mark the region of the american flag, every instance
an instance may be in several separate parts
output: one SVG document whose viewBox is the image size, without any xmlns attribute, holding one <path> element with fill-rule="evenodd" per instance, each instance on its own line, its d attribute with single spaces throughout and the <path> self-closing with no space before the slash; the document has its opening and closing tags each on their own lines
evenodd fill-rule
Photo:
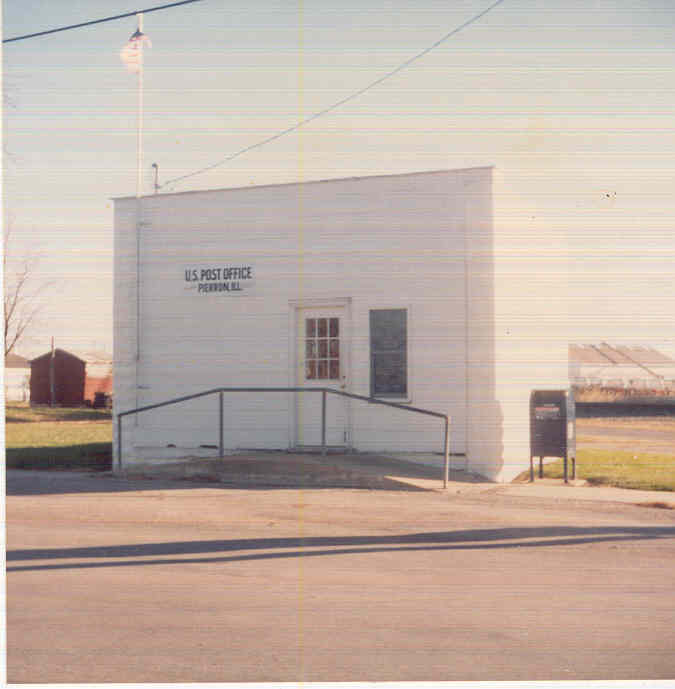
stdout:
<svg viewBox="0 0 675 689">
<path fill-rule="evenodd" d="M 120 52 L 120 57 L 130 72 L 137 73 L 141 70 L 142 56 L 144 44 L 150 47 L 152 46 L 148 37 L 138 29 L 132 35 Z"/>
</svg>

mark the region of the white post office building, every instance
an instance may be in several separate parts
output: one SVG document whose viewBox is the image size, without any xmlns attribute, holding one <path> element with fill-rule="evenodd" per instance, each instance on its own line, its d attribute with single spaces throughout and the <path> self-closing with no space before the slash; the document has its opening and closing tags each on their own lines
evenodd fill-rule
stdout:
<svg viewBox="0 0 675 689">
<path fill-rule="evenodd" d="M 114 412 L 118 413 L 219 387 L 325 387 L 450 414 L 450 465 L 506 482 L 529 465 L 529 395 L 531 390 L 567 388 L 568 340 L 561 331 L 567 277 L 563 269 L 543 274 L 540 260 L 553 240 L 543 232 L 519 234 L 517 222 L 500 223 L 496 170 L 489 167 L 132 197 L 115 199 Z M 224 394 L 223 437 L 226 450 L 311 448 L 321 444 L 321 395 L 286 392 Z M 442 452 L 443 429 L 437 418 L 328 394 L 325 443 L 332 448 L 405 457 Z M 125 463 L 218 454 L 218 397 L 206 397 L 125 417 L 121 455 Z"/>
</svg>

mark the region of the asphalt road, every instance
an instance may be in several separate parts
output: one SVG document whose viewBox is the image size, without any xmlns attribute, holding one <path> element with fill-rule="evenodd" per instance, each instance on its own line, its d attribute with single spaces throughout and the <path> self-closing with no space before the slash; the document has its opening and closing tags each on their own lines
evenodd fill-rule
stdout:
<svg viewBox="0 0 675 689">
<path fill-rule="evenodd" d="M 9 471 L 7 478 L 7 673 L 11 683 L 134 682 L 222 682 L 665 679 L 675 676 L 675 511 L 616 503 L 545 499 L 490 492 L 451 493 L 332 489 L 240 490 L 187 482 L 132 482 L 101 476 Z"/>
</svg>

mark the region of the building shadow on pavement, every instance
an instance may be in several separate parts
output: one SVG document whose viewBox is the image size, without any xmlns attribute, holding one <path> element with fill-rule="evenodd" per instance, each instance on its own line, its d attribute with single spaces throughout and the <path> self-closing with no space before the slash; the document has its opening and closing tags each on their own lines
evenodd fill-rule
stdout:
<svg viewBox="0 0 675 689">
<path fill-rule="evenodd" d="M 6 552 L 7 572 L 17 571 L 205 563 L 224 563 L 240 561 L 400 551 L 534 548 L 556 546 L 572 546 L 591 543 L 625 541 L 640 541 L 675 537 L 675 526 L 658 526 L 652 527 L 632 526 L 583 527 L 548 526 L 488 529 L 476 529 L 379 536 L 327 537 L 298 537 L 189 541 L 61 548 L 20 549 L 10 550 Z M 228 553 L 218 557 L 188 557 L 207 554 Z M 45 563 L 51 560 L 77 560 L 72 562 Z M 10 563 L 32 563 L 16 565 Z"/>
</svg>

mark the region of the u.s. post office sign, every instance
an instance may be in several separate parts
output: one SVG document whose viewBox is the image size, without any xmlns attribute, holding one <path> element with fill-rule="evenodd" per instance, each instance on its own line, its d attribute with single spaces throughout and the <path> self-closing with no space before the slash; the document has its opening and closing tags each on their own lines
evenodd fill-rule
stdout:
<svg viewBox="0 0 675 689">
<path fill-rule="evenodd" d="M 184 279 L 185 289 L 200 295 L 213 294 L 228 295 L 239 294 L 248 290 L 254 283 L 254 266 L 245 264 L 216 263 L 208 266 L 184 267 Z"/>
</svg>

